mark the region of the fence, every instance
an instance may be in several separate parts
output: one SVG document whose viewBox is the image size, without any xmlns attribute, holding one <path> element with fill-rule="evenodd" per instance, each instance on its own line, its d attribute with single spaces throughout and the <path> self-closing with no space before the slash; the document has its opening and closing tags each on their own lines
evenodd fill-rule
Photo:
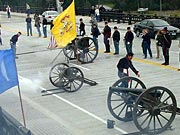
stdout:
<svg viewBox="0 0 180 135">
<path fill-rule="evenodd" d="M 27 129 L 22 125 L 15 119 L 13 117 L 0 107 L 0 135 L 33 135 L 30 130 Z"/>
<path fill-rule="evenodd" d="M 111 22 L 111 21 L 119 23 L 128 23 L 130 24 L 138 22 L 144 19 L 154 18 L 157 19 L 157 18 L 160 19 L 166 20 L 166 21 L 173 26 L 180 28 L 180 17 L 171 17 L 152 15 L 138 14 L 122 13 L 122 11 L 118 9 L 111 9 L 113 10 L 108 10 L 101 12 L 100 10 L 100 20 L 103 21 L 107 21 Z M 76 11 L 76 15 L 89 16 L 90 16 L 90 8 L 78 8 L 77 6 Z M 31 13 L 35 13 L 42 14 L 43 11 L 50 10 L 54 10 L 54 8 L 49 8 L 35 7 L 31 7 Z M 14 12 L 25 13 L 26 11 L 26 10 L 25 6 L 11 6 L 11 11 Z M 6 7 L 7 6 L 0 5 L 0 11 L 5 11 Z"/>
<path fill-rule="evenodd" d="M 127 23 L 131 24 L 134 23 L 139 22 L 145 19 L 161 19 L 165 20 L 171 24 L 173 26 L 180 28 L 180 17 L 172 17 L 162 16 L 152 15 L 138 14 L 122 13 L 123 12 L 117 9 L 111 9 L 113 10 L 108 10 L 101 12 L 100 10 L 100 15 L 101 21 L 107 21 L 111 22 L 111 21 L 119 23 Z M 90 9 L 76 8 L 76 15 L 81 15 L 85 16 L 88 15 L 89 17 L 90 13 Z"/>
</svg>

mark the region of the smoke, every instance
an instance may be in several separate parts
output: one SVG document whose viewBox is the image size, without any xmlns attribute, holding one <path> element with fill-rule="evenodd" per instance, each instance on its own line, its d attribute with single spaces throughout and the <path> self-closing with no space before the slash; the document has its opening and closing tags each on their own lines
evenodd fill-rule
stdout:
<svg viewBox="0 0 180 135">
<path fill-rule="evenodd" d="M 24 78 L 26 77 L 19 76 L 19 83 L 21 91 L 25 93 L 38 93 L 43 89 L 41 89 L 43 85 L 43 81 L 44 83 L 46 79 L 47 82 L 48 76 L 44 77 L 43 74 L 45 73 L 39 72 L 38 72 L 37 76 L 34 76 L 29 79 L 30 78 Z"/>
</svg>

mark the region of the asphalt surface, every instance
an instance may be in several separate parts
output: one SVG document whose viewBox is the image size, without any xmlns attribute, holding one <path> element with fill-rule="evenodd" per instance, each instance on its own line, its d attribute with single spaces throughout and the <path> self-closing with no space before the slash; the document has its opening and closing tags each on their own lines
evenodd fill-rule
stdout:
<svg viewBox="0 0 180 135">
<path fill-rule="evenodd" d="M 0 12 L 0 22 L 2 26 L 2 30 L 3 46 L 0 46 L 0 49 L 5 49 L 9 48 L 9 38 L 20 30 L 23 34 L 19 39 L 17 49 L 18 58 L 16 61 L 22 95 L 27 127 L 29 129 L 36 135 L 105 135 L 140 134 L 135 126 L 133 122 L 123 122 L 116 119 L 111 115 L 107 107 L 107 97 L 109 88 L 114 82 L 118 80 L 116 65 L 119 59 L 125 56 L 126 53 L 123 42 L 123 37 L 126 31 L 127 24 L 108 23 L 112 28 L 116 25 L 120 30 L 121 35 L 120 48 L 120 55 L 113 56 L 114 47 L 111 44 L 111 54 L 103 54 L 104 47 L 102 34 L 99 38 L 99 44 L 100 50 L 98 56 L 93 63 L 81 65 L 78 61 L 70 61 L 70 66 L 75 66 L 81 69 L 86 78 L 96 81 L 99 84 L 95 86 L 90 86 L 84 83 L 80 90 L 74 93 L 68 93 L 53 86 L 49 80 L 49 71 L 52 66 L 57 63 L 67 62 L 62 52 L 55 60 L 55 58 L 59 53 L 61 49 L 49 50 L 47 48 L 50 39 L 39 38 L 35 28 L 33 28 L 33 36 L 26 36 L 25 14 L 13 14 L 11 19 L 8 19 L 3 12 Z M 139 70 L 141 75 L 140 79 L 146 84 L 147 88 L 154 86 L 163 86 L 169 88 L 175 95 L 177 102 L 180 101 L 180 94 L 179 90 L 180 86 L 179 79 L 180 81 L 180 74 L 177 70 L 179 65 L 179 55 L 178 40 L 174 40 L 170 52 L 170 66 L 162 66 L 163 60 L 156 60 L 155 40 L 152 40 L 153 59 L 147 58 L 149 59 L 144 60 L 142 54 L 141 43 L 142 39 L 136 37 L 134 40 L 133 50 L 135 54 L 133 61 L 135 67 Z M 17 88 L 15 87 L 0 95 L 0 105 L 23 124 Z M 164 135 L 177 135 L 179 131 L 180 117 L 177 115 L 172 125 L 172 130 L 168 130 L 162 133 Z M 86 27 L 87 35 L 90 35 L 90 28 L 89 17 L 83 17 Z M 115 122 L 115 128 L 111 129 L 106 128 L 107 119 L 114 120 Z M 51 90 L 47 96 L 42 96 L 41 90 Z M 98 25 L 101 31 L 105 23 L 101 22 Z M 77 16 L 77 24 L 79 21 L 80 16 Z M 52 92 L 61 92 L 57 94 L 52 94 Z M 130 76 L 135 76 L 131 71 Z M 133 24 L 129 27 L 133 28 Z M 48 38 L 50 34 L 48 30 Z"/>
</svg>

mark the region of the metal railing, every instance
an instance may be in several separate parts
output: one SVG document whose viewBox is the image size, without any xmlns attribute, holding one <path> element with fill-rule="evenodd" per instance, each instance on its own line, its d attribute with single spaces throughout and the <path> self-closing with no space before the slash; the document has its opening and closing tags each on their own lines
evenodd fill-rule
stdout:
<svg viewBox="0 0 180 135">
<path fill-rule="evenodd" d="M 158 19 L 157 18 L 165 20 L 171 24 L 172 25 L 176 27 L 180 28 L 180 17 L 173 16 L 175 17 L 169 16 L 168 17 L 166 16 L 148 15 L 144 14 L 138 14 L 122 13 L 122 11 L 118 9 L 110 9 L 112 10 L 108 10 L 101 12 L 100 10 L 100 20 L 103 21 L 107 21 L 111 22 L 111 21 L 119 23 L 126 23 L 130 24 L 138 22 L 145 19 L 154 18 Z M 90 8 L 78 8 L 77 6 L 76 11 L 76 15 L 89 16 L 90 16 Z M 36 13 L 41 14 L 44 12 L 42 11 L 51 10 L 56 10 L 54 9 L 39 7 L 31 7 L 31 12 L 32 14 Z M 11 6 L 11 11 L 13 12 L 26 13 L 26 11 L 25 6 Z M 5 11 L 6 9 L 6 7 L 2 5 L 0 5 L 0 11 Z"/>
<path fill-rule="evenodd" d="M 20 123 L 14 118 L 4 110 L 0 107 L 0 135 L 33 135 L 30 130 L 27 129 Z"/>
<path fill-rule="evenodd" d="M 157 19 L 161 19 L 165 20 L 170 24 L 176 27 L 180 28 L 180 17 L 173 16 L 175 17 L 169 16 L 168 17 L 166 16 L 148 15 L 144 14 L 135 14 L 125 13 L 121 13 L 123 12 L 117 9 L 111 9 L 113 10 L 108 10 L 101 12 L 100 10 L 100 19 L 101 21 L 105 21 L 121 23 L 126 23 L 130 24 L 134 23 L 139 22 L 145 19 L 151 19 L 149 18 L 154 19 L 152 18 Z M 76 15 L 90 16 L 90 9 L 84 8 L 76 8 Z"/>
</svg>

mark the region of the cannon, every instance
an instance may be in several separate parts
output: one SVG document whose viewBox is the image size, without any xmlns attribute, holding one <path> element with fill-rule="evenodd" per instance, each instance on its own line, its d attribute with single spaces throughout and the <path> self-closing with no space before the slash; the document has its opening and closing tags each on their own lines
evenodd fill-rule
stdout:
<svg viewBox="0 0 180 135">
<path fill-rule="evenodd" d="M 77 60 L 84 64 L 85 63 L 92 63 L 97 56 L 98 54 L 98 48 L 95 43 L 95 42 L 92 38 L 88 37 L 84 37 L 80 38 L 78 37 L 75 39 L 64 48 L 63 47 L 63 51 L 64 55 L 70 60 L 77 59 L 79 59 Z"/>
<path fill-rule="evenodd" d="M 113 117 L 121 121 L 127 122 L 133 120 L 135 125 L 140 132 L 147 134 L 157 134 L 161 133 L 167 129 L 171 127 L 171 125 L 175 118 L 176 114 L 180 114 L 180 108 L 177 108 L 177 104 L 176 99 L 173 93 L 168 89 L 164 87 L 160 86 L 155 86 L 147 89 L 144 83 L 140 80 L 134 77 L 123 77 L 114 83 L 109 89 L 108 97 L 107 98 L 107 102 L 108 108 Z"/>
<path fill-rule="evenodd" d="M 52 84 L 56 87 L 60 88 L 68 92 L 74 92 L 78 90 L 82 87 L 83 83 L 89 84 L 91 86 L 97 85 L 97 82 L 94 81 L 89 79 L 85 78 L 82 71 L 79 68 L 75 67 L 70 67 L 68 64 L 64 63 L 59 63 L 55 65 L 50 69 L 49 75 L 49 79 Z"/>
</svg>

